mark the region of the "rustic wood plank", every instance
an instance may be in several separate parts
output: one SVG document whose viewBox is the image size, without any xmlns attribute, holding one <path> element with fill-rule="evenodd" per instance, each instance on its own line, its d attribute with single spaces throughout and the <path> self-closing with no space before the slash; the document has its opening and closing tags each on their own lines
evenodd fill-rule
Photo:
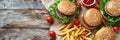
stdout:
<svg viewBox="0 0 120 40">
<path fill-rule="evenodd" d="M 49 16 L 49 12 L 48 11 L 43 9 L 44 10 L 35 10 L 29 9 L 31 10 L 26 9 L 22 10 L 17 9 L 15 10 L 0 10 L 0 40 L 49 40 L 50 39 L 48 35 L 49 29 L 49 28 L 51 25 L 46 22 L 45 19 L 46 16 Z"/>
<path fill-rule="evenodd" d="M 9 29 L 2 29 L 4 28 L 0 29 L 0 40 L 49 40 L 50 39 L 48 35 L 48 30 L 36 29 L 23 29 L 25 28 L 21 29 L 17 28 L 13 29 L 15 28 Z"/>
<path fill-rule="evenodd" d="M 0 27 L 34 27 L 39 28 L 37 27 L 44 28 L 49 28 L 49 26 L 52 26 L 46 22 L 46 17 L 49 16 L 49 12 L 46 10 L 0 10 Z"/>
<path fill-rule="evenodd" d="M 42 3 L 41 0 L 26 0 L 28 1 L 22 0 L 0 0 L 0 9 L 45 9 L 45 8 Z"/>
</svg>

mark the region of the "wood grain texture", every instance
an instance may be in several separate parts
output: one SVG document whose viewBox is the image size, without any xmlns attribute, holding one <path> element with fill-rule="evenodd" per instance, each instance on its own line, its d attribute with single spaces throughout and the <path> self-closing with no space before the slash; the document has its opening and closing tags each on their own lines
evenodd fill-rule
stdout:
<svg viewBox="0 0 120 40">
<path fill-rule="evenodd" d="M 42 3 L 41 0 L 0 0 L 0 9 L 45 9 L 45 8 Z"/>
<path fill-rule="evenodd" d="M 51 25 L 52 24 L 48 24 L 45 20 L 47 19 L 45 19 L 48 15 L 49 17 L 49 13 L 46 9 L 45 11 L 45 8 L 42 3 L 41 0 L 0 0 L 0 6 L 1 4 L 0 9 L 0 40 L 48 40 L 50 39 L 48 35 L 49 29 L 49 28 Z"/>
<path fill-rule="evenodd" d="M 49 28 L 51 25 L 47 23 L 45 18 L 48 16 L 49 16 L 49 12 L 48 11 L 43 9 L 39 10 L 31 10 L 33 9 L 27 10 L 28 9 L 21 10 L 18 9 L 14 10 L 0 10 L 0 40 L 49 40 L 50 39 L 48 35 L 49 29 Z"/>
<path fill-rule="evenodd" d="M 50 39 L 48 35 L 48 30 L 36 29 L 24 29 L 14 28 L 16 29 L 13 28 L 11 29 L 0 29 L 0 40 L 49 40 Z"/>
<path fill-rule="evenodd" d="M 50 28 L 48 27 L 51 25 L 46 22 L 46 17 L 49 16 L 49 12 L 46 10 L 1 10 L 0 13 L 0 27 L 33 27 L 31 26 L 36 27 Z"/>
</svg>

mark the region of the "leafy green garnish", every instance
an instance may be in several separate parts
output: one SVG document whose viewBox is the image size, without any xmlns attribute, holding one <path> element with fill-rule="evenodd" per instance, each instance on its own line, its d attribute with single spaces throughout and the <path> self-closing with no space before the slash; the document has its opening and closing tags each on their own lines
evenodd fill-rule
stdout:
<svg viewBox="0 0 120 40">
<path fill-rule="evenodd" d="M 103 26 L 104 25 L 99 25 L 93 30 L 96 32 L 102 28 Z"/>
<path fill-rule="evenodd" d="M 50 6 L 50 15 L 54 18 L 61 21 L 63 23 L 70 22 L 74 20 L 73 18 L 68 18 L 65 16 L 62 18 L 58 17 L 56 13 L 56 9 L 59 2 L 63 0 L 56 0 L 56 2 Z M 75 4 L 76 4 L 75 0 L 68 0 L 70 1 Z M 76 7 L 77 10 L 76 11 L 77 15 L 79 13 L 78 10 L 79 12 L 78 8 L 80 7 Z"/>
<path fill-rule="evenodd" d="M 119 20 L 120 22 L 120 17 L 112 17 L 108 15 L 105 11 L 105 7 L 104 9 L 106 3 L 111 0 L 101 0 L 100 5 L 100 10 L 103 11 L 104 16 L 107 18 L 110 23 L 115 23 L 116 24 Z"/>
</svg>

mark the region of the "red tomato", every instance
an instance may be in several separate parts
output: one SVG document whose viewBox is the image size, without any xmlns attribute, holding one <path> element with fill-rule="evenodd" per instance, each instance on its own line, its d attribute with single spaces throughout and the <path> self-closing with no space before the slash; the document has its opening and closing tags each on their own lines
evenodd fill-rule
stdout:
<svg viewBox="0 0 120 40">
<path fill-rule="evenodd" d="M 79 20 L 75 20 L 75 25 L 79 25 L 80 23 L 80 21 Z"/>
<path fill-rule="evenodd" d="M 99 9 L 100 9 L 100 5 L 98 4 L 94 4 L 94 8 Z"/>
<path fill-rule="evenodd" d="M 54 32 L 53 30 L 49 32 L 49 36 L 52 38 L 55 38 L 56 36 L 55 30 Z"/>
<path fill-rule="evenodd" d="M 118 26 L 114 26 L 113 28 L 115 32 L 118 32 L 119 31 L 119 27 Z"/>
<path fill-rule="evenodd" d="M 81 7 L 81 5 L 78 1 L 77 6 Z"/>
<path fill-rule="evenodd" d="M 53 22 L 53 18 L 50 16 L 49 15 L 46 19 L 46 20 L 48 23 L 52 23 Z"/>
<path fill-rule="evenodd" d="M 103 22 L 102 20 L 102 25 L 105 26 L 106 26 L 108 22 L 105 20 Z"/>
<path fill-rule="evenodd" d="M 97 1 L 99 4 L 101 0 L 97 0 Z"/>
</svg>

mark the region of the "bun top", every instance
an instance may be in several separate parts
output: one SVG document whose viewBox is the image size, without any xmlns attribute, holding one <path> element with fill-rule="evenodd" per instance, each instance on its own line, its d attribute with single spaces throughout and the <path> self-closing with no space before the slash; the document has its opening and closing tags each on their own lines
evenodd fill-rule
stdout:
<svg viewBox="0 0 120 40">
<path fill-rule="evenodd" d="M 87 25 L 92 26 L 99 26 L 97 25 L 101 24 L 102 20 L 102 15 L 99 10 L 98 10 L 94 8 L 91 8 L 89 9 L 84 13 L 83 18 L 84 21 Z"/>
<path fill-rule="evenodd" d="M 95 37 L 96 40 L 114 40 L 114 33 L 110 28 L 106 27 L 102 28 L 98 31 L 96 32 Z"/>
<path fill-rule="evenodd" d="M 67 15 L 71 15 L 75 14 L 75 12 L 76 8 L 74 7 L 76 7 L 75 4 L 69 1 L 61 1 L 58 5 L 58 10 L 63 14 Z"/>
<path fill-rule="evenodd" d="M 106 8 L 105 6 L 107 12 L 112 16 L 120 16 L 120 0 L 115 0 L 113 1 L 114 0 L 110 1 L 106 4 Z"/>
</svg>

